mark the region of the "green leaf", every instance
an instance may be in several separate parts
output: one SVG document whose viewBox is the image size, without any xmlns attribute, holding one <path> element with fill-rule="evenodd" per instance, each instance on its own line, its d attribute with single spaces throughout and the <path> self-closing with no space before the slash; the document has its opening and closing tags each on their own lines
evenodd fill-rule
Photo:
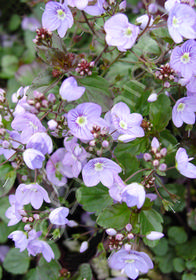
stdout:
<svg viewBox="0 0 196 280">
<path fill-rule="evenodd" d="M 195 275 L 191 273 L 184 273 L 182 277 L 182 280 L 196 280 L 196 275 Z"/>
<path fill-rule="evenodd" d="M 9 200 L 7 196 L 3 197 L 0 197 L 0 206 L 1 204 L 0 211 L 0 217 L 6 224 L 9 220 L 5 217 L 5 213 L 6 211 L 10 206 Z"/>
<path fill-rule="evenodd" d="M 5 78 L 9 78 L 13 77 L 18 68 L 18 58 L 14 55 L 4 55 L 2 58 L 1 64 L 2 68 L 2 73 L 0 73 L 0 77 Z"/>
<path fill-rule="evenodd" d="M 162 273 L 171 273 L 173 270 L 173 262 L 174 254 L 172 250 L 169 250 L 166 255 L 158 257 L 156 257 L 156 261 L 158 261 L 158 264 L 160 269 Z"/>
<path fill-rule="evenodd" d="M 5 243 L 7 240 L 8 236 L 10 232 L 9 227 L 2 221 L 0 221 L 0 230 L 1 228 L 0 233 L 0 243 Z"/>
<path fill-rule="evenodd" d="M 25 275 L 24 280 L 58 280 L 59 278 L 60 265 L 54 260 L 52 260 L 52 261 L 48 263 L 46 261 L 39 262 L 42 264 L 36 267 L 37 268 L 32 269 Z"/>
<path fill-rule="evenodd" d="M 90 265 L 85 263 L 86 264 L 82 264 L 79 268 L 79 270 L 77 274 L 73 276 L 72 280 L 84 280 L 84 279 L 88 280 L 92 280 L 92 276 L 93 277 Z"/>
<path fill-rule="evenodd" d="M 98 76 L 92 77 L 93 76 L 89 77 L 86 77 L 82 79 L 79 80 L 78 83 L 86 88 L 86 90 L 82 97 L 79 99 L 80 103 L 85 102 L 93 102 L 99 104 L 104 112 L 108 111 L 111 108 L 112 104 L 111 98 L 111 94 L 109 90 L 109 84 L 106 79 L 103 78 Z"/>
<path fill-rule="evenodd" d="M 22 252 L 19 251 L 19 249 L 15 248 L 11 249 L 10 250 L 7 254 L 3 263 L 3 267 L 9 272 L 13 274 L 23 274 L 27 272 L 29 266 L 30 260 L 30 259 L 26 250 Z"/>
<path fill-rule="evenodd" d="M 196 237 L 194 236 L 191 240 L 185 243 L 176 245 L 175 248 L 176 251 L 178 256 L 182 257 L 186 260 L 190 260 L 195 259 L 196 253 Z"/>
<path fill-rule="evenodd" d="M 162 238 L 156 246 L 150 249 L 154 252 L 154 254 L 158 256 L 162 256 L 166 255 L 169 248 L 167 239 L 163 238 Z"/>
<path fill-rule="evenodd" d="M 7 194 L 11 189 L 15 182 L 16 176 L 16 171 L 14 170 L 13 169 L 10 165 L 3 165 L 1 169 L 0 167 L 0 173 L 2 170 L 0 181 L 1 186 L 0 189 L 0 196 L 3 196 Z M 6 175 L 3 174 L 3 173 L 6 169 L 7 171 Z M 9 170 L 11 171 L 8 171 Z"/>
<path fill-rule="evenodd" d="M 180 273 L 184 271 L 185 267 L 185 263 L 183 259 L 181 258 L 177 258 L 173 259 L 173 265 L 175 270 Z"/>
<path fill-rule="evenodd" d="M 163 219 L 161 215 L 155 210 L 153 209 L 152 209 L 145 211 L 141 211 L 140 216 L 141 234 L 144 235 L 145 235 L 152 231 L 156 231 L 160 232 L 162 231 L 162 227 Z"/>
<path fill-rule="evenodd" d="M 155 130 L 159 132 L 163 130 L 167 126 L 170 119 L 171 119 L 171 115 L 172 109 L 170 105 L 170 101 L 168 97 L 164 94 L 161 94 L 156 101 L 150 104 L 150 120 L 152 123 Z"/>
<path fill-rule="evenodd" d="M 188 214 L 187 216 L 188 220 L 188 223 L 189 227 L 193 229 L 194 230 L 196 230 L 196 209 L 192 209 Z"/>
<path fill-rule="evenodd" d="M 101 184 L 98 184 L 98 185 L 91 188 L 85 187 L 81 187 L 77 190 L 76 195 L 77 201 L 82 204 L 84 209 L 87 211 L 91 212 L 95 212 L 99 213 L 106 207 L 113 204 L 113 199 L 109 196 L 108 189 Z"/>
<path fill-rule="evenodd" d="M 123 204 L 116 204 L 112 206 L 110 206 L 104 209 L 98 217 L 97 219 L 97 223 L 101 226 L 105 228 L 114 228 L 118 230 L 119 230 L 126 226 L 125 225 L 129 223 L 130 219 L 131 212 L 130 210 L 125 203 L 121 203 Z"/>
<path fill-rule="evenodd" d="M 123 144 L 119 143 L 116 148 L 115 147 L 114 153 L 117 157 L 121 156 L 121 154 L 125 153 L 129 153 L 133 155 L 137 155 L 141 153 L 143 153 L 148 149 L 149 143 L 149 139 L 145 137 L 141 137 L 143 138 L 134 139 L 136 140 L 130 142 L 130 143 Z"/>
<path fill-rule="evenodd" d="M 19 15 L 15 14 L 13 14 L 10 19 L 9 24 L 8 26 L 10 31 L 14 31 L 18 29 L 21 23 L 21 17 Z"/>
<path fill-rule="evenodd" d="M 168 237 L 174 241 L 176 242 L 174 243 L 181 244 L 186 242 L 188 238 L 187 234 L 184 229 L 185 228 L 181 227 L 173 226 L 174 227 L 170 227 L 168 231 Z"/>
<path fill-rule="evenodd" d="M 3 273 L 2 267 L 0 265 L 0 280 L 2 279 Z"/>
<path fill-rule="evenodd" d="M 196 259 L 191 260 L 186 262 L 186 267 L 188 270 L 195 269 L 196 269 Z"/>
</svg>

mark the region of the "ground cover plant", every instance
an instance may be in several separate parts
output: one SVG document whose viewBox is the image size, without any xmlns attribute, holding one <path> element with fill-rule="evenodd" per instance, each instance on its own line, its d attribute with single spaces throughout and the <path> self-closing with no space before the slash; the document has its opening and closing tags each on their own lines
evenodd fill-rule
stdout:
<svg viewBox="0 0 196 280">
<path fill-rule="evenodd" d="M 196 136 L 195 123 L 196 101 L 196 22 L 195 2 L 191 0 L 146 1 L 98 0 L 64 0 L 59 1 L 29 0 L 2 1 L 0 9 L 0 68 L 0 244 L 0 279 L 45 280 L 125 280 L 129 279 L 196 280 L 196 212 L 195 208 L 196 194 L 195 188 L 196 170 Z"/>
</svg>

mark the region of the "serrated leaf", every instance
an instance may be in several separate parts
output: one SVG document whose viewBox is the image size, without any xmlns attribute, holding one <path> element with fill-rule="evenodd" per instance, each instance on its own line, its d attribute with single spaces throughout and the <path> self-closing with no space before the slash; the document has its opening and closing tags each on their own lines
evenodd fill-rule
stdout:
<svg viewBox="0 0 196 280">
<path fill-rule="evenodd" d="M 19 249 L 15 248 L 11 249 L 10 250 L 7 254 L 3 263 L 3 267 L 9 272 L 13 274 L 23 274 L 27 272 L 29 266 L 30 260 L 30 259 L 26 250 L 22 252 L 19 251 Z"/>
<path fill-rule="evenodd" d="M 113 204 L 113 199 L 109 196 L 108 189 L 101 184 L 99 184 L 96 186 L 91 188 L 85 187 L 81 187 L 77 190 L 76 195 L 77 200 L 83 207 L 86 211 L 93 212 L 97 212 L 97 215 L 101 211 L 106 207 Z"/>
<path fill-rule="evenodd" d="M 114 228 L 118 230 L 119 230 L 126 226 L 125 225 L 129 223 L 130 219 L 131 212 L 130 210 L 125 203 L 121 203 L 123 204 L 116 204 L 112 206 L 110 206 L 104 209 L 100 214 L 97 219 L 97 223 L 101 226 L 105 228 Z"/>
</svg>

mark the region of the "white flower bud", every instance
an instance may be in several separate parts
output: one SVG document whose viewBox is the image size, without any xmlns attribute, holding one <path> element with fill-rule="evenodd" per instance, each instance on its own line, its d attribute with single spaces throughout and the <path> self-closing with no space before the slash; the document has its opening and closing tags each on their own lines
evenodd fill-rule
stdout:
<svg viewBox="0 0 196 280">
<path fill-rule="evenodd" d="M 107 230 L 106 228 L 106 233 L 111 236 L 113 236 L 117 234 L 117 231 L 116 230 L 112 228 L 108 228 Z"/>
<path fill-rule="evenodd" d="M 150 233 L 146 235 L 146 238 L 149 240 L 153 240 L 151 241 L 156 240 L 161 238 L 165 235 L 163 233 L 154 231 L 151 231 Z"/>
<path fill-rule="evenodd" d="M 68 226 L 72 228 L 73 227 L 77 227 L 78 225 L 78 223 L 73 220 L 69 220 L 67 224 Z"/>
<path fill-rule="evenodd" d="M 125 228 L 128 232 L 132 230 L 132 225 L 131 224 L 127 224 L 125 227 Z"/>
<path fill-rule="evenodd" d="M 88 248 L 88 243 L 89 242 L 85 241 L 81 243 L 80 252 L 81 253 L 85 252 Z"/>
<path fill-rule="evenodd" d="M 147 100 L 149 102 L 153 102 L 157 100 L 158 96 L 156 93 L 152 93 L 152 95 L 151 93 Z"/>
</svg>

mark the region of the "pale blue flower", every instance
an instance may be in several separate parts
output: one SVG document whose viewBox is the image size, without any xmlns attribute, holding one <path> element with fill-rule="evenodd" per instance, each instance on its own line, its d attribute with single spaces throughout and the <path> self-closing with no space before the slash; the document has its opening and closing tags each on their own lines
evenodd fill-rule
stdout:
<svg viewBox="0 0 196 280">
<path fill-rule="evenodd" d="M 183 148 L 179 148 L 177 152 L 175 157 L 176 161 L 176 167 L 177 169 L 183 176 L 194 179 L 196 178 L 196 166 L 189 162 L 190 161 L 194 158 L 188 158 L 188 156 L 186 150 Z"/>
</svg>

